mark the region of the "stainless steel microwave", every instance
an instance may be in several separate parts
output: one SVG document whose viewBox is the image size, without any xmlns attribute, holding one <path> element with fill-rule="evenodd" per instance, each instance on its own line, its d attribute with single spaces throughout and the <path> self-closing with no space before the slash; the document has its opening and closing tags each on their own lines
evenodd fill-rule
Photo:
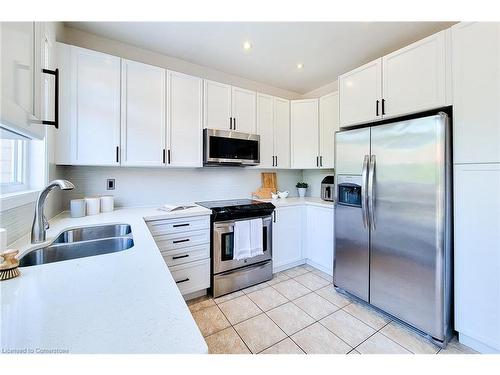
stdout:
<svg viewBox="0 0 500 375">
<path fill-rule="evenodd" d="M 203 143 L 204 145 L 204 165 L 211 166 L 221 165 L 238 166 L 247 166 L 258 165 L 260 162 L 260 136 L 255 134 L 251 134 L 232 131 L 212 129 L 204 129 Z"/>
</svg>

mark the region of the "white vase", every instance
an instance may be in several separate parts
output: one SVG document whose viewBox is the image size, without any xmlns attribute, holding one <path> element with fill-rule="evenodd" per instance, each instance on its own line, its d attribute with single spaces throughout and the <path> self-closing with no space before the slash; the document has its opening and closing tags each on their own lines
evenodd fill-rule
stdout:
<svg viewBox="0 0 500 375">
<path fill-rule="evenodd" d="M 297 188 L 299 196 L 300 197 L 302 198 L 305 197 L 306 192 L 307 188 Z"/>
</svg>

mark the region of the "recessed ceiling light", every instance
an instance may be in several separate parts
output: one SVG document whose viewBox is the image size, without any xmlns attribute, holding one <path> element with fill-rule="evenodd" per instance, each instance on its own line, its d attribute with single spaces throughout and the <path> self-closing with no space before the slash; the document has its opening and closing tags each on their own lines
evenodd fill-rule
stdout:
<svg viewBox="0 0 500 375">
<path fill-rule="evenodd" d="M 297 65 L 297 69 L 303 69 L 304 65 L 303 63 L 298 63 Z"/>
<path fill-rule="evenodd" d="M 245 41 L 243 44 L 244 51 L 245 50 L 250 50 L 252 47 L 252 45 L 250 41 Z"/>
</svg>

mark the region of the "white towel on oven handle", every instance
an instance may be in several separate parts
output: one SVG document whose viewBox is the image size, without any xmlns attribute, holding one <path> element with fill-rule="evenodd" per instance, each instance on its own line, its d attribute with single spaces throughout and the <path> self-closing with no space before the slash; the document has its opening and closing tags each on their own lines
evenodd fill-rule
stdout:
<svg viewBox="0 0 500 375">
<path fill-rule="evenodd" d="M 235 221 L 234 230 L 233 255 L 233 259 L 237 260 L 241 260 L 262 254 L 263 254 L 263 231 L 262 227 L 263 223 L 261 218 Z"/>
</svg>

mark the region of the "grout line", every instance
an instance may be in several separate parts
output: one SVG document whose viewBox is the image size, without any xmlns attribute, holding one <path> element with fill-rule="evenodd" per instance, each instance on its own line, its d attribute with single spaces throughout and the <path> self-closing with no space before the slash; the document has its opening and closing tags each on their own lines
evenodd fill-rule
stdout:
<svg viewBox="0 0 500 375">
<path fill-rule="evenodd" d="M 223 311 L 221 310 L 217 304 L 216 305 L 224 316 L 229 323 L 231 328 L 235 331 L 238 336 L 247 348 L 249 350 L 250 354 L 254 354 L 253 353 L 246 343 L 235 328 L 234 327 L 234 326 Z"/>
</svg>

